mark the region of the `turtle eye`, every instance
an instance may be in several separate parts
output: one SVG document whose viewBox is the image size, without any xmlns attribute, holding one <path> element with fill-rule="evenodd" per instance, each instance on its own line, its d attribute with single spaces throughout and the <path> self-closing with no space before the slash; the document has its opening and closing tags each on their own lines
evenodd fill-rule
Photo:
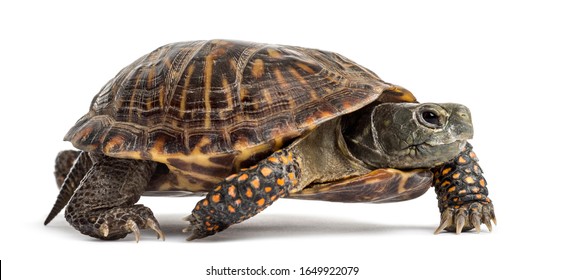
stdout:
<svg viewBox="0 0 564 280">
<path fill-rule="evenodd" d="M 441 117 L 439 113 L 433 110 L 425 109 L 420 112 L 419 117 L 421 123 L 426 126 L 434 129 L 442 127 L 442 122 Z"/>
<path fill-rule="evenodd" d="M 422 118 L 428 123 L 435 125 L 440 125 L 440 120 L 436 113 L 429 111 L 424 111 L 422 114 Z"/>
</svg>

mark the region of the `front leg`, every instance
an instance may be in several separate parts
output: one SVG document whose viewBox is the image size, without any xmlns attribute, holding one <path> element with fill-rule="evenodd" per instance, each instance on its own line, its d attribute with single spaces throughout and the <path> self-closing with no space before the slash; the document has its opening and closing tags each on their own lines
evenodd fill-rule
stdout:
<svg viewBox="0 0 564 280">
<path fill-rule="evenodd" d="M 480 232 L 480 226 L 483 222 L 491 232 L 492 229 L 491 220 L 496 224 L 496 219 L 493 205 L 488 195 L 487 183 L 478 164 L 478 160 L 470 144 L 467 144 L 462 152 L 454 159 L 440 166 L 433 169 L 434 175 L 434 185 L 441 214 L 441 221 L 439 226 L 435 232 L 436 235 L 444 229 L 459 234 L 463 231 L 467 231 L 475 228 L 478 233 Z"/>
<path fill-rule="evenodd" d="M 157 232 L 159 238 L 164 236 L 159 227 L 158 223 L 150 209 L 142 205 L 135 205 L 145 189 L 156 167 L 155 162 L 137 160 L 113 158 L 95 154 L 97 160 L 82 180 L 79 187 L 67 206 L 65 217 L 70 224 L 82 233 L 100 239 L 110 240 L 124 238 L 128 233 L 133 232 L 138 242 L 140 236 L 139 229 L 150 228 Z"/>
<path fill-rule="evenodd" d="M 300 158 L 297 154 L 286 150 L 282 150 L 275 153 L 255 166 L 242 170 L 237 174 L 233 174 L 218 184 L 216 188 L 208 193 L 205 199 L 198 202 L 191 214 L 187 219 L 192 225 L 184 231 L 192 232 L 189 240 L 201 238 L 214 234 L 225 229 L 233 224 L 239 223 L 259 213 L 279 198 L 287 196 L 290 190 L 296 186 L 301 175 L 299 166 Z"/>
</svg>

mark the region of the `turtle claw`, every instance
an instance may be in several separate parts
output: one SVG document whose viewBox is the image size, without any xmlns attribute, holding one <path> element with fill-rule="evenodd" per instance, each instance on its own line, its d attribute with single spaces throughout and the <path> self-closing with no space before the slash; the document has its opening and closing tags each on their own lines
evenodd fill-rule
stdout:
<svg viewBox="0 0 564 280">
<path fill-rule="evenodd" d="M 143 228 L 149 228 L 156 232 L 157 234 L 157 240 L 161 239 L 165 242 L 165 236 L 158 223 L 155 219 L 147 218 L 145 222 L 145 227 Z M 126 223 L 125 227 L 127 231 L 134 233 L 136 242 L 138 243 L 141 237 L 141 233 L 139 227 L 137 223 L 131 219 L 129 219 Z"/>
<path fill-rule="evenodd" d="M 107 223 L 108 222 L 105 222 L 100 226 L 99 231 L 100 235 L 104 237 L 108 237 L 109 233 L 109 227 Z"/>
<path fill-rule="evenodd" d="M 489 231 L 492 232 L 493 230 L 492 222 L 497 225 L 497 223 L 494 212 L 493 205 L 490 203 L 485 204 L 480 202 L 473 202 L 459 207 L 458 208 L 450 207 L 444 210 L 441 216 L 441 221 L 439 226 L 434 233 L 437 234 L 444 230 L 458 234 L 472 229 L 472 228 L 476 229 L 477 234 L 481 232 L 480 224 L 485 224 Z"/>
<path fill-rule="evenodd" d="M 134 233 L 136 242 L 138 243 L 140 239 L 140 231 L 137 225 L 133 220 L 129 219 L 127 221 L 125 226 L 128 231 Z"/>
<path fill-rule="evenodd" d="M 480 228 L 481 222 L 481 215 L 478 213 L 473 213 L 471 216 L 471 221 L 472 225 L 476 230 L 477 233 L 480 233 L 481 231 L 481 226 Z"/>
<path fill-rule="evenodd" d="M 184 233 L 191 233 L 189 237 L 185 240 L 190 241 L 198 238 L 196 236 L 195 234 L 196 230 L 194 225 L 196 221 L 195 217 L 192 216 L 194 215 L 191 215 L 184 217 L 183 220 L 189 222 L 189 225 L 181 231 Z"/>
<path fill-rule="evenodd" d="M 196 220 L 193 216 L 194 215 L 191 215 L 184 217 L 183 220 L 189 222 L 189 225 L 181 231 L 184 233 L 191 233 L 191 235 L 186 239 L 189 241 L 195 239 L 194 234 L 195 229 L 194 224 Z"/>
<path fill-rule="evenodd" d="M 186 240 L 189 241 L 202 238 L 208 236 L 206 235 L 200 234 L 198 230 L 197 231 L 197 227 L 192 224 L 191 224 L 182 230 L 184 234 L 185 233 L 189 233 L 190 234 Z"/>
<path fill-rule="evenodd" d="M 490 232 L 494 231 L 493 230 L 493 228 L 490 220 L 488 219 L 483 221 L 485 222 L 484 223 Z"/>
<path fill-rule="evenodd" d="M 162 239 L 164 242 L 165 240 L 165 236 L 163 232 L 160 228 L 159 224 L 154 220 L 149 218 L 147 221 L 147 226 L 153 230 L 157 233 L 157 239 Z"/>
<path fill-rule="evenodd" d="M 464 215 L 457 215 L 456 218 L 456 234 L 460 234 L 462 231 L 464 227 L 466 218 Z"/>
<path fill-rule="evenodd" d="M 183 220 L 191 223 L 192 225 L 196 220 L 196 219 L 192 214 L 190 215 L 189 215 L 183 218 Z"/>
<path fill-rule="evenodd" d="M 435 230 L 434 234 L 438 234 L 446 228 L 450 226 L 452 223 L 452 219 L 454 211 L 454 209 L 450 208 L 444 211 L 441 216 L 441 221 L 439 227 Z"/>
<path fill-rule="evenodd" d="M 218 227 L 211 227 L 207 229 L 202 226 L 204 225 L 200 225 L 198 220 L 194 215 L 190 215 L 186 217 L 185 216 L 184 220 L 188 221 L 189 225 L 181 231 L 185 233 L 190 233 L 189 237 L 185 240 L 190 241 L 197 239 L 200 239 L 214 234 L 218 231 Z"/>
<path fill-rule="evenodd" d="M 191 233 L 189 237 L 185 240 L 190 241 L 197 239 L 202 239 L 212 234 L 202 231 L 199 230 L 195 227 L 187 227 L 184 232 L 189 232 Z"/>
<path fill-rule="evenodd" d="M 193 240 L 202 238 L 206 236 L 207 235 L 202 235 L 198 234 L 193 230 L 192 229 L 192 234 L 185 240 L 190 241 L 192 241 Z"/>
</svg>

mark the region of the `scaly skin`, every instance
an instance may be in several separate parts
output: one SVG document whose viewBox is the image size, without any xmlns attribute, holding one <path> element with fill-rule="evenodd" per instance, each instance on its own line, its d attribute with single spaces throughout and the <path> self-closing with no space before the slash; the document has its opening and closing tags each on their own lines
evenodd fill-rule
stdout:
<svg viewBox="0 0 564 280">
<path fill-rule="evenodd" d="M 463 231 L 467 231 L 475 228 L 477 232 L 480 232 L 480 225 L 484 222 L 490 231 L 493 229 L 490 220 L 496 223 L 496 219 L 493 205 L 488 195 L 487 183 L 478 164 L 478 159 L 473 151 L 471 145 L 467 144 L 462 152 L 456 157 L 450 161 L 432 170 L 434 174 L 434 184 L 441 214 L 441 222 L 435 233 L 436 234 L 445 229 L 452 232 L 459 234 Z"/>
<path fill-rule="evenodd" d="M 286 197 L 291 189 L 297 185 L 300 178 L 299 156 L 285 150 L 280 150 L 251 168 L 230 176 L 223 181 L 202 200 L 198 202 L 191 214 L 187 219 L 192 225 L 184 231 L 192 233 L 188 240 L 203 238 L 223 230 L 233 224 L 239 223 L 257 214 L 281 197 Z"/>
</svg>

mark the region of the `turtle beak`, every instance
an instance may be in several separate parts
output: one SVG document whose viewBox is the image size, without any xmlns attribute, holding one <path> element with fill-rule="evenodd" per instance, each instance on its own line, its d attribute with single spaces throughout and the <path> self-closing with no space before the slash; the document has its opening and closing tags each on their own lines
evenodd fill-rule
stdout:
<svg viewBox="0 0 564 280">
<path fill-rule="evenodd" d="M 449 119 L 450 124 L 449 128 L 454 138 L 456 138 L 459 140 L 467 140 L 473 138 L 473 128 L 470 110 L 465 106 L 458 104 L 445 104 L 452 107 Z"/>
</svg>

